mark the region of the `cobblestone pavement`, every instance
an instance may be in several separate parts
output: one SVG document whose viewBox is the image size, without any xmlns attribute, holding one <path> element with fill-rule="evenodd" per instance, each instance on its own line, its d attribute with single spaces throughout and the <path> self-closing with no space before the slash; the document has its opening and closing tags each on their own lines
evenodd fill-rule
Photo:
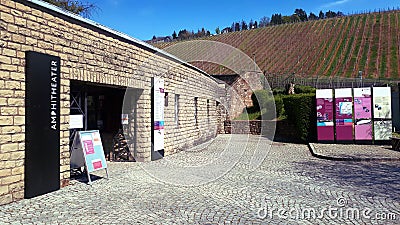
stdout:
<svg viewBox="0 0 400 225">
<path fill-rule="evenodd" d="M 72 185 L 55 192 L 31 199 L 24 200 L 0 207 L 0 224 L 400 224 L 400 162 L 339 162 L 320 159 L 312 157 L 306 145 L 275 142 L 268 148 L 271 143 L 267 139 L 243 135 L 221 135 L 214 141 L 194 149 L 169 156 L 160 161 L 145 163 L 109 163 L 110 179 L 97 179 L 92 186 L 76 181 Z M 251 162 L 255 153 L 259 157 L 259 149 L 269 153 L 259 167 Z M 209 163 L 221 155 L 226 158 Z M 157 174 L 154 170 L 163 170 L 167 172 Z M 182 172 L 187 169 L 194 174 Z M 103 175 L 103 171 L 98 171 L 98 175 Z M 180 185 L 173 184 L 174 179 Z M 220 154 L 227 151 L 229 155 Z M 230 169 L 224 172 L 220 169 Z"/>
<path fill-rule="evenodd" d="M 390 145 L 366 145 L 344 144 L 329 144 L 313 143 L 309 145 L 311 145 L 312 151 L 318 156 L 328 157 L 333 159 L 356 160 L 380 160 L 385 161 L 383 160 L 389 161 L 391 160 L 396 161 L 400 161 L 400 151 L 394 151 Z"/>
</svg>

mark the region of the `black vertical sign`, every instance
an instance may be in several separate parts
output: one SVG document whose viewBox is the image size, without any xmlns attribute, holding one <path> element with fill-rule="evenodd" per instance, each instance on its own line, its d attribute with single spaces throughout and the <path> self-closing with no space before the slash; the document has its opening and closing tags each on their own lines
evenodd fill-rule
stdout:
<svg viewBox="0 0 400 225">
<path fill-rule="evenodd" d="M 25 176 L 25 198 L 30 198 L 60 189 L 60 58 L 55 56 L 30 51 L 26 53 L 26 96 L 25 100 L 26 112 L 26 131 Z"/>
</svg>

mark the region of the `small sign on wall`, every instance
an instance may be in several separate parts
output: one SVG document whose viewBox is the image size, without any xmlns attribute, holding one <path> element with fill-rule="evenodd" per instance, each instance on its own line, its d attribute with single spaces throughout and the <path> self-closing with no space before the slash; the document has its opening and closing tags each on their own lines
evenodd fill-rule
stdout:
<svg viewBox="0 0 400 225">
<path fill-rule="evenodd" d="M 83 128 L 83 115 L 79 114 L 80 115 L 70 115 L 69 118 L 69 124 L 70 128 L 68 129 L 79 129 Z"/>
<path fill-rule="evenodd" d="M 121 114 L 121 124 L 124 125 L 128 125 L 129 123 L 129 115 L 127 114 Z"/>
</svg>

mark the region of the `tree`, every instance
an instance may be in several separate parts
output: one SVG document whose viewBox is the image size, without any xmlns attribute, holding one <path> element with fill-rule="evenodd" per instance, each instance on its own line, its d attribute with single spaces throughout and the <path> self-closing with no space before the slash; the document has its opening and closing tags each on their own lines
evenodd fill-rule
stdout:
<svg viewBox="0 0 400 225">
<path fill-rule="evenodd" d="M 301 21 L 307 21 L 308 19 L 306 11 L 305 11 L 302 9 L 296 9 L 294 13 L 298 16 Z"/>
<path fill-rule="evenodd" d="M 284 23 L 282 24 L 284 24 L 292 22 L 291 21 L 291 16 L 285 16 L 287 15 L 283 16 L 282 17 L 282 22 L 280 24 Z"/>
<path fill-rule="evenodd" d="M 339 11 L 337 13 L 338 18 L 339 17 L 345 16 L 345 14 L 343 12 Z"/>
<path fill-rule="evenodd" d="M 249 30 L 256 28 L 254 26 L 254 21 L 251 19 L 249 23 Z"/>
<path fill-rule="evenodd" d="M 219 27 L 218 26 L 215 30 L 215 32 L 218 36 L 221 32 Z"/>
<path fill-rule="evenodd" d="M 338 15 L 334 12 L 330 10 L 326 12 L 325 15 L 326 18 L 333 18 L 337 16 Z"/>
<path fill-rule="evenodd" d="M 247 30 L 248 28 L 247 23 L 243 20 L 242 19 L 241 26 L 241 30 Z"/>
<path fill-rule="evenodd" d="M 174 39 L 177 39 L 177 35 L 175 30 L 172 35 L 173 40 Z"/>
<path fill-rule="evenodd" d="M 258 28 L 258 24 L 257 21 L 255 21 L 253 26 L 254 26 L 255 29 Z"/>
<path fill-rule="evenodd" d="M 271 18 L 271 22 L 270 23 L 275 25 L 284 23 L 284 22 L 283 18 L 281 14 L 273 14 Z M 287 20 L 290 21 L 290 20 L 291 19 Z"/>
<path fill-rule="evenodd" d="M 158 38 L 154 35 L 153 34 L 152 40 L 154 40 Z"/>
<path fill-rule="evenodd" d="M 265 27 L 269 25 L 270 23 L 270 18 L 265 16 L 260 19 L 259 27 Z"/>
<path fill-rule="evenodd" d="M 194 35 L 194 33 L 189 31 L 185 29 L 184 30 L 180 30 L 178 34 L 178 39 L 183 40 L 185 40 L 193 37 Z"/>
<path fill-rule="evenodd" d="M 82 16 L 87 18 L 91 17 L 92 13 L 96 10 L 98 9 L 96 5 L 92 3 L 83 3 L 77 0 L 44 0 L 44 1 L 54 5 L 71 12 Z"/>
<path fill-rule="evenodd" d="M 296 14 L 292 14 L 294 15 L 290 16 L 290 22 L 293 23 L 300 22 L 301 20 L 301 18 Z"/>
<path fill-rule="evenodd" d="M 238 22 L 237 21 L 234 25 L 234 31 L 240 31 L 240 23 Z"/>
<path fill-rule="evenodd" d="M 325 17 L 325 15 L 322 11 L 322 9 L 319 13 L 319 19 L 324 19 Z"/>
<path fill-rule="evenodd" d="M 313 13 L 311 11 L 308 17 L 309 20 L 318 20 L 318 17 Z"/>
</svg>

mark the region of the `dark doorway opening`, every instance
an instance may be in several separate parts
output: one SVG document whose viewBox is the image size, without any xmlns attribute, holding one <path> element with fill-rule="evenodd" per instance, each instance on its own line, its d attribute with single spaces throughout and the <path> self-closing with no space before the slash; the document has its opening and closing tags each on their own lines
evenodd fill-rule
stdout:
<svg viewBox="0 0 400 225">
<path fill-rule="evenodd" d="M 108 160 L 112 159 L 111 155 L 116 147 L 116 142 L 120 134 L 129 133 L 129 140 L 126 142 L 136 143 L 136 128 L 135 123 L 136 113 L 136 102 L 132 101 L 131 93 L 125 97 L 125 94 L 130 91 L 125 87 L 106 85 L 101 85 L 93 83 L 77 81 L 71 81 L 71 102 L 70 115 L 83 115 L 83 128 L 78 130 L 99 130 L 101 137 L 105 154 Z M 135 144 L 127 147 L 129 152 L 126 158 L 128 160 L 134 160 L 136 153 L 136 147 Z M 122 125 L 122 114 L 128 114 L 130 121 L 129 125 Z M 72 133 L 77 130 L 71 130 L 71 139 L 72 137 Z M 69 143 L 72 144 L 72 138 Z"/>
</svg>

